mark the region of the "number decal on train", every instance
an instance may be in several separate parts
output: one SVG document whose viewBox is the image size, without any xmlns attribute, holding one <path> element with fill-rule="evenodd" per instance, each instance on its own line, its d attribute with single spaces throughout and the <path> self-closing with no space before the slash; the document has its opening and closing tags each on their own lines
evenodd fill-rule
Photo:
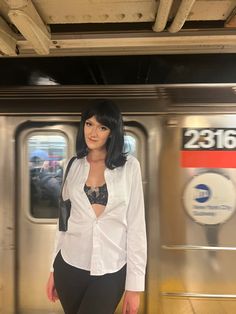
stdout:
<svg viewBox="0 0 236 314">
<path fill-rule="evenodd" d="M 185 150 L 236 150 L 236 129 L 228 128 L 196 128 L 192 129 L 188 128 L 183 128 L 183 138 L 182 149 Z"/>
</svg>

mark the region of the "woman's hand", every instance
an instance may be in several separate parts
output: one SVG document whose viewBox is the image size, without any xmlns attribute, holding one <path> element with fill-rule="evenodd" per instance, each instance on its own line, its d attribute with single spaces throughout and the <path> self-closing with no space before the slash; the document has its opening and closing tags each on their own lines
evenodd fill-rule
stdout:
<svg viewBox="0 0 236 314">
<path fill-rule="evenodd" d="M 48 299 L 52 302 L 54 302 L 58 300 L 58 295 L 56 289 L 55 290 L 54 277 L 53 272 L 51 272 L 47 283 L 47 295 Z"/>
<path fill-rule="evenodd" d="M 132 291 L 126 291 L 124 297 L 122 312 L 122 314 L 137 314 L 138 312 L 139 307 L 140 303 L 140 292 Z"/>
</svg>

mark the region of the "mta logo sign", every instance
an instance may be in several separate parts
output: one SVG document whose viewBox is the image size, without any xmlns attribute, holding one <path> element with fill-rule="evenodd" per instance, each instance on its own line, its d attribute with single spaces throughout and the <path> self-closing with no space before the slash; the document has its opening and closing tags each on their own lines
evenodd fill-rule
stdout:
<svg viewBox="0 0 236 314">
<path fill-rule="evenodd" d="M 194 187 L 195 191 L 194 190 L 195 194 L 194 197 L 195 201 L 200 202 L 198 203 L 203 203 L 208 201 L 211 196 L 211 191 L 209 187 L 207 185 L 203 184 L 199 184 Z"/>
</svg>

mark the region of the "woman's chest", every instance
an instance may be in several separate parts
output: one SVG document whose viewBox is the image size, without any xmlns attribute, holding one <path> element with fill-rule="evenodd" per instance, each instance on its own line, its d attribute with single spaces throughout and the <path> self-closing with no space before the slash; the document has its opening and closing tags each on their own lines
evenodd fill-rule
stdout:
<svg viewBox="0 0 236 314">
<path fill-rule="evenodd" d="M 105 174 L 105 170 L 106 168 L 104 164 L 91 164 L 88 172 L 86 181 L 86 185 L 93 187 L 98 187 L 104 185 L 105 182 L 106 184 Z"/>
<path fill-rule="evenodd" d="M 99 169 L 99 174 L 94 177 L 94 173 L 92 172 L 90 177 L 90 171 L 84 171 L 84 169 L 77 173 L 75 172 L 71 178 L 69 184 L 69 193 L 71 201 L 75 201 L 79 202 L 83 205 L 87 203 L 87 196 L 84 190 L 84 185 L 95 187 L 100 186 L 106 183 L 107 190 L 108 194 L 108 199 L 107 206 L 116 206 L 119 204 L 126 204 L 128 200 L 128 193 L 127 181 L 123 172 L 117 170 L 119 169 L 110 170 L 106 168 L 107 169 Z M 100 181 L 97 181 L 99 177 Z"/>
</svg>

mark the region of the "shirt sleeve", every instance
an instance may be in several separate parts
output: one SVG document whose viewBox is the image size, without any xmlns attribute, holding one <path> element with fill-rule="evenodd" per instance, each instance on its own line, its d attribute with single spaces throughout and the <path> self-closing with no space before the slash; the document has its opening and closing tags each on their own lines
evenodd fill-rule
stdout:
<svg viewBox="0 0 236 314">
<path fill-rule="evenodd" d="M 54 249 L 53 251 L 51 264 L 50 271 L 53 272 L 54 272 L 54 266 L 53 268 L 54 261 L 56 257 L 62 246 L 63 241 L 65 234 L 65 232 L 61 231 L 58 230 L 58 225 L 57 223 L 57 227 L 55 236 Z"/>
<path fill-rule="evenodd" d="M 126 282 L 125 289 L 129 291 L 144 291 L 145 287 L 145 276 L 147 257 L 147 246 L 146 233 L 145 216 L 144 201 L 142 183 L 141 173 L 140 166 L 138 160 L 134 159 L 134 161 L 131 167 L 131 173 L 127 174 L 131 180 L 131 184 L 129 201 L 127 213 L 127 269 Z"/>
</svg>

